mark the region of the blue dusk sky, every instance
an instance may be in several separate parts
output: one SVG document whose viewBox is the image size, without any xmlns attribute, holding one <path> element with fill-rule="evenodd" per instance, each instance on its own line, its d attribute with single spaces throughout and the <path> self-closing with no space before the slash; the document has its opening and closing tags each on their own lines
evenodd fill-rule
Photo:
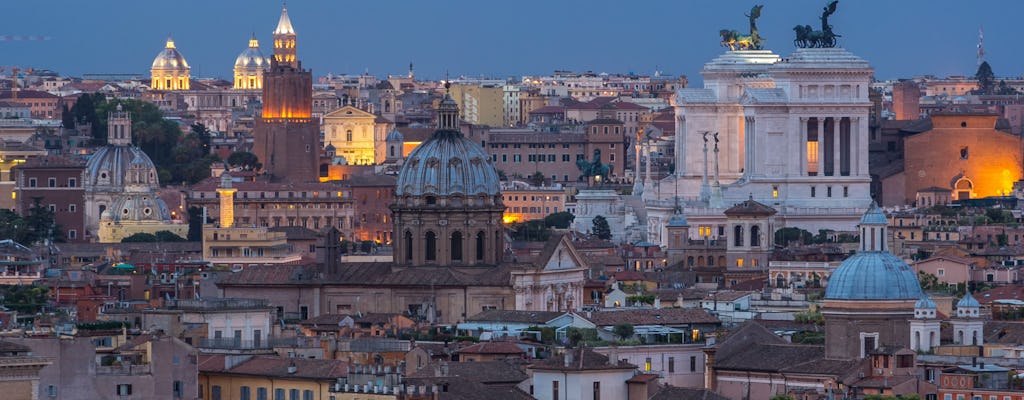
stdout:
<svg viewBox="0 0 1024 400">
<path fill-rule="evenodd" d="M 718 30 L 725 28 L 748 32 L 747 14 L 753 4 L 765 4 L 758 25 L 767 48 L 785 57 L 794 50 L 792 28 L 799 23 L 819 27 L 824 0 L 707 1 L 675 0 L 656 1 L 550 0 L 487 1 L 293 0 L 286 4 L 298 37 L 298 58 L 317 76 L 333 73 L 405 74 L 411 61 L 419 78 L 440 79 L 447 69 L 453 75 L 503 77 L 550 73 L 559 70 L 649 74 L 655 71 L 686 75 L 696 84 L 702 65 L 725 50 L 719 45 Z M 192 67 L 192 76 L 229 78 L 235 57 L 244 50 L 251 34 L 255 32 L 265 55 L 271 54 L 271 34 L 279 18 L 281 2 L 266 0 L 97 0 L 5 1 L 0 35 L 48 35 L 47 41 L 0 41 L 0 66 L 34 67 L 76 77 L 88 73 L 146 73 L 169 33 Z M 979 27 L 984 27 L 985 58 L 998 76 L 1020 76 L 1024 57 L 1020 40 L 1024 1 L 880 0 L 842 0 L 830 21 L 842 46 L 872 63 L 878 80 L 926 75 L 974 75 Z"/>
</svg>

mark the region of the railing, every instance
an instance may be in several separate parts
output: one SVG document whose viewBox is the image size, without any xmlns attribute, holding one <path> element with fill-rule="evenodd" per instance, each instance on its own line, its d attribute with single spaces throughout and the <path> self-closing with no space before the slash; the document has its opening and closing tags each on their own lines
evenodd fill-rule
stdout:
<svg viewBox="0 0 1024 400">
<path fill-rule="evenodd" d="M 174 309 L 203 310 L 249 309 L 263 309 L 270 308 L 267 299 L 250 299 L 228 298 L 221 299 L 187 299 L 167 300 L 166 307 Z"/>
<path fill-rule="evenodd" d="M 96 366 L 96 371 L 97 375 L 146 375 L 151 374 L 151 364 L 141 364 L 139 365 L 102 366 Z"/>
<path fill-rule="evenodd" d="M 245 340 L 233 338 L 207 338 L 200 340 L 199 348 L 230 350 L 244 350 L 267 349 L 272 348 L 271 341 L 267 339 L 255 340 Z"/>
</svg>

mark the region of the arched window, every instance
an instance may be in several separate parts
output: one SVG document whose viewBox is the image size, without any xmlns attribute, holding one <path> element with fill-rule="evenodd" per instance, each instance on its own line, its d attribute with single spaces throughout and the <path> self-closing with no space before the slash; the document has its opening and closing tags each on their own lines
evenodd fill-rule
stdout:
<svg viewBox="0 0 1024 400">
<path fill-rule="evenodd" d="M 750 243 L 752 247 L 760 246 L 760 229 L 759 225 L 755 225 L 751 227 L 750 238 Z"/>
<path fill-rule="evenodd" d="M 437 256 L 436 251 L 436 234 L 433 232 L 427 232 L 425 238 L 425 261 L 436 261 Z"/>
<path fill-rule="evenodd" d="M 743 229 L 741 225 L 736 225 L 734 228 L 734 246 L 738 247 L 743 246 Z"/>
<path fill-rule="evenodd" d="M 484 257 L 484 251 L 485 237 L 484 232 L 480 231 L 476 236 L 476 261 L 483 261 Z"/>
<path fill-rule="evenodd" d="M 714 257 L 709 256 L 707 259 L 707 265 L 710 266 L 714 266 L 715 264 L 715 262 Z"/>
<path fill-rule="evenodd" d="M 390 146 L 390 156 L 393 157 L 395 156 L 395 146 L 391 145 L 393 146 Z"/>
<path fill-rule="evenodd" d="M 461 232 L 454 232 L 451 237 L 451 259 L 454 261 L 463 261 L 462 248 L 462 242 L 463 238 Z"/>
<path fill-rule="evenodd" d="M 413 249 L 412 251 L 413 243 L 413 237 L 412 232 L 406 231 L 404 237 L 405 235 L 405 257 L 406 261 L 411 262 L 413 258 Z"/>
<path fill-rule="evenodd" d="M 687 259 L 687 265 L 691 267 L 693 267 L 695 264 L 695 260 L 693 256 L 689 256 Z"/>
</svg>

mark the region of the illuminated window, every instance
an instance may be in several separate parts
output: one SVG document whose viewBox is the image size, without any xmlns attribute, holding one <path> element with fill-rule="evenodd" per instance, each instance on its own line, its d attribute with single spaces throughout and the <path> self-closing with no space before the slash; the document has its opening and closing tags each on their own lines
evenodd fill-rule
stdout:
<svg viewBox="0 0 1024 400">
<path fill-rule="evenodd" d="M 773 198 L 778 198 L 779 196 L 779 191 L 778 186 L 773 186 L 772 195 Z"/>
<path fill-rule="evenodd" d="M 736 260 L 736 266 L 739 267 L 743 267 L 744 263 L 744 260 L 741 258 Z"/>
<path fill-rule="evenodd" d="M 644 368 L 645 372 L 647 372 L 651 371 L 651 358 L 646 358 L 645 361 Z"/>
</svg>

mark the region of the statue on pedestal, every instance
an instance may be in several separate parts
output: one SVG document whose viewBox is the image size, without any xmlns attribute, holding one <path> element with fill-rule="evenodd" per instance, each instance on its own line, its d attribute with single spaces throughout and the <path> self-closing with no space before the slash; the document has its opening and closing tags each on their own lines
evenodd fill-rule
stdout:
<svg viewBox="0 0 1024 400">
<path fill-rule="evenodd" d="M 749 14 L 744 14 L 748 19 L 750 27 L 750 34 L 744 35 L 735 30 L 724 29 L 720 30 L 720 35 L 722 39 L 721 44 L 725 47 L 729 47 L 731 51 L 740 50 L 762 50 L 764 38 L 760 37 L 756 24 L 756 20 L 760 17 L 761 10 L 764 5 L 754 5 Z"/>
<path fill-rule="evenodd" d="M 793 28 L 797 37 L 794 40 L 794 45 L 801 48 L 830 48 L 835 47 L 837 43 L 836 38 L 841 37 L 832 31 L 832 27 L 828 22 L 828 17 L 835 13 L 838 0 L 834 0 L 824 7 L 821 19 L 822 27 L 820 31 L 816 31 L 809 25 L 798 25 Z"/>
</svg>

